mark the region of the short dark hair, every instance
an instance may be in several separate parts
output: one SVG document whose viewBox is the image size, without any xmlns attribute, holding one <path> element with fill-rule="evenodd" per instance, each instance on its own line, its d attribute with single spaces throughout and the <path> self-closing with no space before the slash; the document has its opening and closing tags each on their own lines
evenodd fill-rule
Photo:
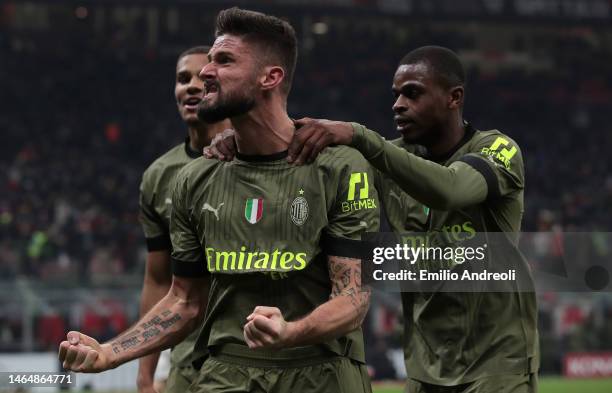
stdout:
<svg viewBox="0 0 612 393">
<path fill-rule="evenodd" d="M 423 46 L 410 52 L 401 59 L 399 66 L 409 64 L 426 63 L 433 71 L 433 76 L 441 86 L 448 88 L 458 86 L 465 86 L 466 82 L 466 75 L 465 70 L 458 55 L 453 51 L 447 48 L 438 46 Z"/>
<path fill-rule="evenodd" d="M 286 70 L 282 88 L 286 95 L 290 91 L 297 60 L 297 40 L 295 31 L 289 23 L 276 17 L 257 12 L 234 7 L 220 11 L 216 20 L 215 37 L 227 34 L 239 36 L 244 40 L 259 45 L 263 50 L 263 63 L 277 62 Z"/>
<path fill-rule="evenodd" d="M 177 59 L 177 64 L 180 59 L 181 59 L 186 56 L 194 54 L 200 54 L 207 55 L 210 50 L 211 46 L 194 46 L 180 53 L 180 54 Z"/>
</svg>

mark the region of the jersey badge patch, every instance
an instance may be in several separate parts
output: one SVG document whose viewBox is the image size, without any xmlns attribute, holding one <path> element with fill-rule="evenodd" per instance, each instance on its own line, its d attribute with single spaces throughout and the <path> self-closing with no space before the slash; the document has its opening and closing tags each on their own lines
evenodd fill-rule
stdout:
<svg viewBox="0 0 612 393">
<path fill-rule="evenodd" d="M 251 198 L 247 200 L 245 206 L 245 217 L 248 222 L 252 224 L 256 224 L 262 218 L 263 210 L 263 198 Z"/>
<path fill-rule="evenodd" d="M 309 208 L 307 200 L 302 196 L 304 193 L 303 189 L 300 189 L 299 194 L 301 195 L 294 199 L 291 205 L 291 217 L 293 222 L 298 226 L 300 226 L 304 224 L 308 218 Z"/>
</svg>

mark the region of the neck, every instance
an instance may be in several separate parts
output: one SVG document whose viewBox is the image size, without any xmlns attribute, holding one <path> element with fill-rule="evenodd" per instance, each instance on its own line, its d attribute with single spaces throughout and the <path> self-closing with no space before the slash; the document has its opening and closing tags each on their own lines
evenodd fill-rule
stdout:
<svg viewBox="0 0 612 393">
<path fill-rule="evenodd" d="M 266 105 L 264 104 L 253 109 L 246 114 L 232 119 L 232 123 L 236 132 L 236 146 L 239 153 L 247 155 L 269 155 L 287 150 L 292 139 L 295 130 L 294 125 L 287 113 L 284 105 Z"/>
<path fill-rule="evenodd" d="M 444 156 L 457 146 L 465 135 L 465 128 L 461 115 L 453 116 L 449 122 L 442 129 L 435 141 L 430 146 L 426 146 L 430 154 L 435 157 L 438 156 Z"/>
<path fill-rule="evenodd" d="M 201 152 L 204 147 L 208 146 L 215 135 L 224 130 L 231 127 L 231 123 L 227 120 L 225 120 L 220 122 L 212 124 L 199 123 L 198 125 L 190 126 L 188 128 L 188 133 L 190 140 L 190 147 L 192 150 Z"/>
</svg>

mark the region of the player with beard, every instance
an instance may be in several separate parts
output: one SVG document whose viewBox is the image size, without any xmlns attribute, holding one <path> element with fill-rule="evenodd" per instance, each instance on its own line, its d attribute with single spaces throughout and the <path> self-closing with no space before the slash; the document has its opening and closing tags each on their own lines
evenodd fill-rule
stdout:
<svg viewBox="0 0 612 393">
<path fill-rule="evenodd" d="M 360 238 L 364 232 L 378 229 L 377 192 L 371 184 L 373 173 L 368 164 L 356 150 L 345 147 L 329 148 L 310 165 L 296 167 L 287 163 L 287 149 L 296 129 L 285 110 L 297 56 L 297 42 L 293 28 L 287 22 L 264 14 L 233 8 L 221 12 L 217 17 L 215 42 L 209 54 L 210 63 L 202 70 L 206 93 L 200 105 L 199 117 L 208 123 L 229 117 L 236 131 L 238 157 L 232 164 L 214 160 L 197 159 L 183 168 L 176 179 L 171 224 L 173 282 L 169 293 L 131 329 L 110 342 L 101 345 L 92 338 L 77 332 L 68 332 L 68 340 L 60 344 L 60 358 L 67 369 L 89 372 L 102 371 L 177 342 L 198 324 L 207 301 L 205 324 L 196 345 L 196 350 L 208 349 L 210 353 L 190 391 L 213 392 L 371 392 L 364 361 L 363 337 L 360 326 L 369 305 L 369 288 L 362 287 L 359 254 Z M 208 300 L 201 289 L 211 279 Z"/>
<path fill-rule="evenodd" d="M 145 275 L 140 307 L 141 316 L 145 315 L 151 308 L 168 293 L 172 279 L 170 257 L 171 250 L 170 225 L 171 200 L 174 181 L 179 170 L 188 163 L 201 156 L 202 146 L 206 146 L 216 134 L 232 126 L 228 119 L 208 124 L 197 118 L 197 109 L 204 91 L 204 83 L 198 74 L 208 62 L 207 56 L 210 47 L 200 46 L 188 49 L 179 55 L 176 66 L 175 97 L 179 114 L 187 126 L 187 136 L 184 142 L 176 146 L 155 160 L 144 172 L 140 188 L 140 220 L 145 234 L 148 253 L 146 262 Z M 204 354 L 193 352 L 197 334 L 197 330 L 173 348 L 169 361 L 169 371 L 162 365 L 168 362 L 166 351 L 162 356 L 159 369 L 155 372 L 159 356 L 158 352 L 145 357 L 140 360 L 137 384 L 139 393 L 158 391 L 177 392 L 184 392 L 198 373 L 191 364 Z"/>
<path fill-rule="evenodd" d="M 357 124 L 321 120 L 303 119 L 296 122 L 302 125 L 291 144 L 289 161 L 299 164 L 312 161 L 328 144 L 351 145 L 360 151 L 380 173 L 378 186 L 386 215 L 394 232 L 405 235 L 408 231 L 428 232 L 430 238 L 440 238 L 439 233 L 452 239 L 477 237 L 486 244 L 496 244 L 487 250 L 487 268 L 492 269 L 509 265 L 521 272 L 516 282 L 494 283 L 495 291 L 464 293 L 407 291 L 401 295 L 404 310 L 405 358 L 408 377 L 407 392 L 533 392 L 537 390 L 537 373 L 539 361 L 536 300 L 527 262 L 518 251 L 517 245 L 523 209 L 524 167 L 520 149 L 512 139 L 498 131 L 478 131 L 462 119 L 465 73 L 457 54 L 445 48 L 430 46 L 413 50 L 401 60 L 393 79 L 392 91 L 396 100 L 393 106 L 397 128 L 402 138 L 386 142 L 380 135 Z M 229 160 L 235 155 L 235 144 L 229 133 L 215 137 L 212 146 L 204 150 L 206 156 Z"/>
</svg>

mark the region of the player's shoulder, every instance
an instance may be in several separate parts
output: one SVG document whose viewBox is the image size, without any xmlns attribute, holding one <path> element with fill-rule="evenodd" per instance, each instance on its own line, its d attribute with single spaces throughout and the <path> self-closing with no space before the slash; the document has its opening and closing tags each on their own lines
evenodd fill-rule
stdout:
<svg viewBox="0 0 612 393">
<path fill-rule="evenodd" d="M 500 167 L 504 167 L 507 169 L 523 167 L 523 157 L 522 152 L 516 141 L 506 134 L 496 129 L 483 131 L 476 131 L 470 142 L 467 153 L 482 157 L 495 164 Z"/>
<path fill-rule="evenodd" d="M 341 168 L 350 165 L 356 165 L 367 164 L 367 161 L 359 151 L 349 146 L 340 145 L 338 146 L 334 146 L 328 147 L 321 152 L 317 158 L 316 162 L 320 167 Z"/>
<path fill-rule="evenodd" d="M 501 146 L 511 146 L 520 149 L 518 143 L 511 137 L 505 133 L 497 129 L 492 129 L 490 130 L 479 130 L 475 131 L 474 135 L 471 141 L 472 146 L 480 147 L 497 144 Z"/>
<path fill-rule="evenodd" d="M 351 147 L 345 146 L 340 146 L 327 147 L 319 154 L 314 164 L 319 172 L 327 176 L 331 176 L 333 178 L 340 178 L 348 173 L 363 172 L 373 172 L 371 165 L 369 163 L 359 151 Z"/>
<path fill-rule="evenodd" d="M 186 160 L 186 156 L 184 143 L 175 146 L 157 158 L 147 167 L 143 173 L 143 182 L 153 182 L 163 175 L 164 171 L 178 164 L 183 164 Z"/>
<path fill-rule="evenodd" d="M 216 159 L 208 159 L 204 157 L 200 157 L 190 161 L 179 170 L 177 176 L 177 181 L 180 181 L 190 183 L 209 176 L 215 169 L 230 164 Z"/>
</svg>

